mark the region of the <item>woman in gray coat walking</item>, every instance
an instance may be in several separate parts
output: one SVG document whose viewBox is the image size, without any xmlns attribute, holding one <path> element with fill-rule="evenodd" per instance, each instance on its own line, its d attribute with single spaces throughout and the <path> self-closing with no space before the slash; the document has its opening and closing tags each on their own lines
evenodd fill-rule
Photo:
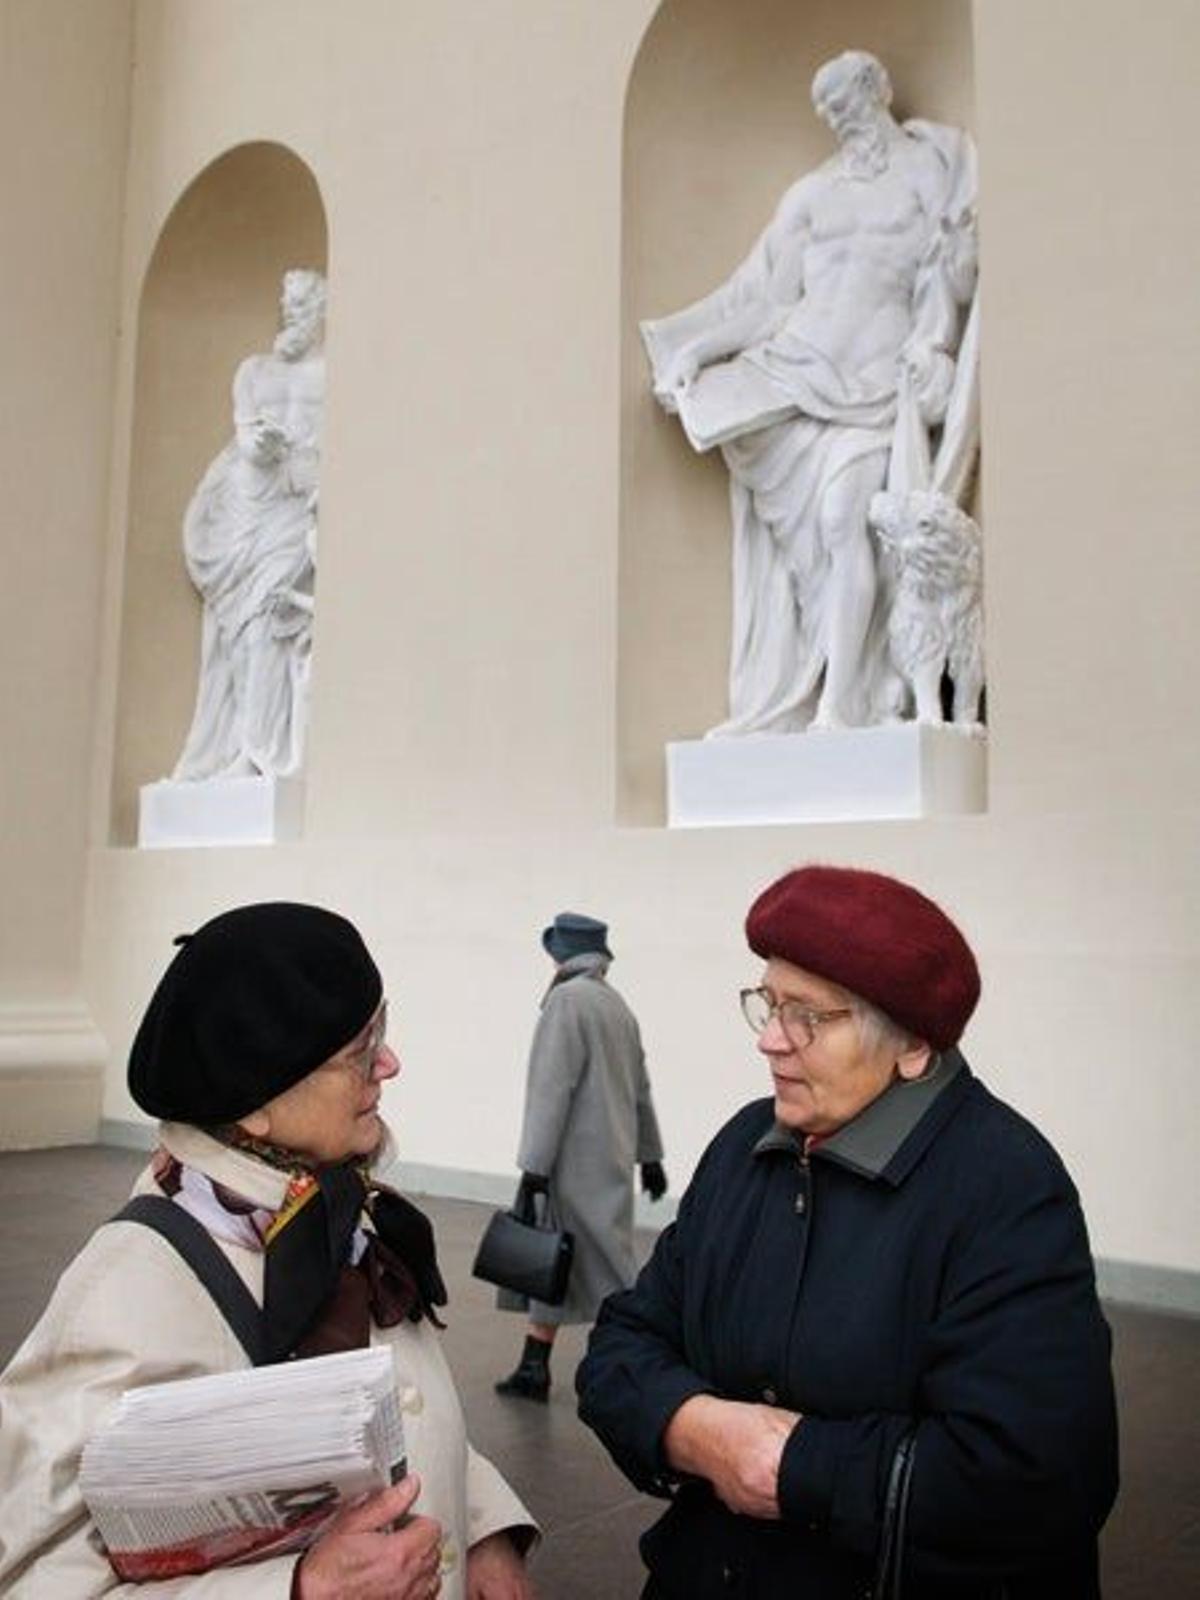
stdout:
<svg viewBox="0 0 1200 1600">
<path fill-rule="evenodd" d="M 530 1052 L 523 1125 L 518 1156 L 525 1193 L 546 1193 L 559 1224 L 574 1233 L 575 1251 L 566 1299 L 558 1306 L 501 1296 L 503 1308 L 528 1310 L 529 1324 L 522 1357 L 515 1371 L 495 1385 L 498 1393 L 541 1401 L 548 1399 L 550 1353 L 559 1324 L 592 1322 L 604 1297 L 633 1283 L 637 1269 L 633 1246 L 633 1167 L 640 1165 L 642 1189 L 655 1201 L 666 1192 L 667 1182 L 661 1163 L 663 1151 L 637 1022 L 626 1002 L 605 980 L 611 956 L 605 922 L 564 911 L 543 931 L 542 944 L 557 968 L 542 1005 Z"/>
</svg>

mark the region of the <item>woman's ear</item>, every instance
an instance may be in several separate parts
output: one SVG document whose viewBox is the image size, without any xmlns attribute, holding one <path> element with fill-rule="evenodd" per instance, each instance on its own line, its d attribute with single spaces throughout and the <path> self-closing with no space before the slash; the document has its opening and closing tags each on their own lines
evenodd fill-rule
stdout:
<svg viewBox="0 0 1200 1600">
<path fill-rule="evenodd" d="M 912 1082 L 923 1076 L 929 1067 L 933 1054 L 931 1046 L 924 1041 L 914 1040 L 897 1056 L 897 1072 L 902 1080 Z"/>
<path fill-rule="evenodd" d="M 271 1124 L 268 1110 L 264 1107 L 254 1111 L 239 1119 L 236 1125 L 252 1138 L 260 1140 L 268 1140 Z"/>
</svg>

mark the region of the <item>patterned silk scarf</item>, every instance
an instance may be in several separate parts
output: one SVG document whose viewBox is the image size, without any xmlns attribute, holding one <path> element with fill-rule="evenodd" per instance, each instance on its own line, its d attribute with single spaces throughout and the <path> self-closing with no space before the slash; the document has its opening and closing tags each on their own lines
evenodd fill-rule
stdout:
<svg viewBox="0 0 1200 1600">
<path fill-rule="evenodd" d="M 365 1166 L 352 1162 L 311 1170 L 299 1167 L 293 1154 L 241 1138 L 237 1146 L 290 1175 L 284 1202 L 261 1233 L 264 1258 L 263 1321 L 268 1360 L 276 1361 L 362 1347 L 369 1342 L 371 1324 L 389 1328 L 406 1317 L 415 1322 L 425 1317 L 442 1327 L 434 1309 L 447 1303 L 445 1287 L 438 1267 L 432 1228 L 424 1214 L 392 1189 L 373 1180 Z M 172 1157 L 155 1175 L 165 1193 L 177 1194 L 183 1169 Z M 253 1210 L 251 1203 L 215 1184 L 212 1191 L 222 1206 L 236 1216 Z M 373 1228 L 361 1228 L 364 1210 Z"/>
</svg>

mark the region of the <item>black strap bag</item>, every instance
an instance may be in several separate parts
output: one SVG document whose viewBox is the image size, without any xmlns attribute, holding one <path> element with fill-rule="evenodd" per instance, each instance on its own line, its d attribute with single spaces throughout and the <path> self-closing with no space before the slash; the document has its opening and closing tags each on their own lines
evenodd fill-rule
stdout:
<svg viewBox="0 0 1200 1600">
<path fill-rule="evenodd" d="M 556 1226 L 545 1194 L 534 1195 L 522 1184 L 511 1209 L 496 1211 L 491 1217 L 477 1251 L 472 1270 L 474 1276 L 521 1297 L 550 1305 L 560 1305 L 566 1296 L 574 1250 L 573 1234 Z"/>
<path fill-rule="evenodd" d="M 870 1600 L 901 1600 L 906 1529 L 916 1435 L 915 1429 L 903 1435 L 896 1447 L 891 1465 L 885 1497 L 874 1584 L 870 1592 Z"/>
<path fill-rule="evenodd" d="M 141 1223 L 163 1236 L 177 1251 L 204 1285 L 242 1345 L 252 1366 L 267 1364 L 261 1312 L 253 1296 L 231 1263 L 200 1222 L 166 1196 L 143 1194 L 133 1198 L 110 1220 Z"/>
</svg>

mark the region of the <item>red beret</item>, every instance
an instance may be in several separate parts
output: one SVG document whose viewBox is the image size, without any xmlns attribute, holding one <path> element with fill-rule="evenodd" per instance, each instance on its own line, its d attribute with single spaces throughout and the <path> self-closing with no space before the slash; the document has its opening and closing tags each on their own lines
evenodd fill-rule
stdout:
<svg viewBox="0 0 1200 1600">
<path fill-rule="evenodd" d="M 980 978 L 974 955 L 957 927 L 935 903 L 907 884 L 872 871 L 816 865 L 793 870 L 764 890 L 751 907 L 745 923 L 750 949 L 764 958 L 778 957 L 836 984 L 872 1003 L 908 1032 L 941 1050 L 957 1042 L 979 998 Z"/>
</svg>

